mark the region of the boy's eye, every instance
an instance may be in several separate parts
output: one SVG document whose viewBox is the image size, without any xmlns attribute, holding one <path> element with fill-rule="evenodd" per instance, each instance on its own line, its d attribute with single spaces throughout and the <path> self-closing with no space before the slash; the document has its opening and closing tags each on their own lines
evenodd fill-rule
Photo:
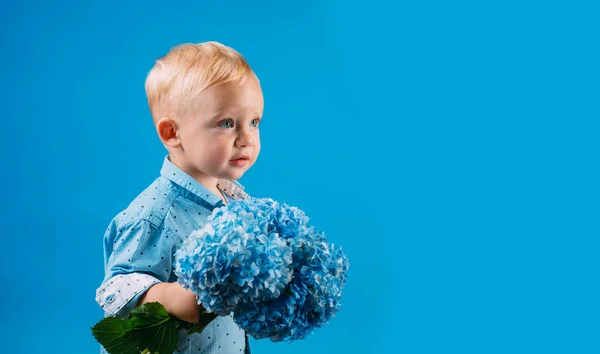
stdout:
<svg viewBox="0 0 600 354">
<path fill-rule="evenodd" d="M 259 119 L 253 119 L 251 123 L 253 127 L 257 127 L 259 124 Z"/>
<path fill-rule="evenodd" d="M 234 125 L 233 124 L 232 120 L 229 119 L 221 122 L 220 122 L 218 126 L 221 127 L 226 128 L 230 128 Z"/>
</svg>

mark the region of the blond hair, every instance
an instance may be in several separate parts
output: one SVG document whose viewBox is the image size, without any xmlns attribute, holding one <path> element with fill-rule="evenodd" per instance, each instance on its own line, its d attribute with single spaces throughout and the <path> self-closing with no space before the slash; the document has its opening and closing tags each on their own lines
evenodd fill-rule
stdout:
<svg viewBox="0 0 600 354">
<path fill-rule="evenodd" d="M 146 78 L 145 87 L 149 106 L 154 122 L 165 116 L 180 116 L 185 114 L 201 92 L 211 87 L 227 83 L 232 81 L 242 83 L 245 77 L 252 71 L 244 57 L 234 49 L 217 42 L 213 41 L 195 44 L 188 43 L 175 46 L 163 57 L 158 59 Z"/>
</svg>

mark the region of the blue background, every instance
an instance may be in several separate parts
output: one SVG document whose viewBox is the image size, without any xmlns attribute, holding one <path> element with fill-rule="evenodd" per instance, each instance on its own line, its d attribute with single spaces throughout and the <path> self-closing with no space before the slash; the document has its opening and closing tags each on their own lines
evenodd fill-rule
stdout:
<svg viewBox="0 0 600 354">
<path fill-rule="evenodd" d="M 2 112 L 2 290 L 0 294 L 3 353 L 98 353 L 98 347 L 89 330 L 103 315 L 93 296 L 103 277 L 102 235 L 111 218 L 157 176 L 166 152 L 156 137 L 145 98 L 144 79 L 156 59 L 179 43 L 216 40 L 240 50 L 260 77 L 267 105 L 261 132 L 263 149 L 257 164 L 240 180 L 252 195 L 280 200 L 302 208 L 333 242 L 343 246 L 352 263 L 339 315 L 308 339 L 291 344 L 252 340 L 253 353 L 599 353 L 599 338 L 599 135 L 598 8 L 587 1 L 461 1 L 453 2 L 313 1 L 297 2 L 206 2 L 120 1 L 4 2 L 0 7 L 0 68 Z"/>
</svg>

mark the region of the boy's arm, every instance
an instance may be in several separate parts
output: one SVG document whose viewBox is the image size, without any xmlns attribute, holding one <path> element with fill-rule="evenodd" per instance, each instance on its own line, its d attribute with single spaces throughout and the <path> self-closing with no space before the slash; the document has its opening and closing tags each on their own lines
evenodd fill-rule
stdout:
<svg viewBox="0 0 600 354">
<path fill-rule="evenodd" d="M 166 234 L 164 229 L 156 227 L 147 220 L 133 220 L 119 230 L 107 240 L 112 247 L 105 269 L 105 280 L 96 293 L 96 300 L 108 315 L 124 318 L 128 317 L 131 310 L 136 307 L 142 296 L 157 283 L 167 282 L 170 276 L 175 236 Z"/>
<path fill-rule="evenodd" d="M 165 282 L 161 282 L 157 279 L 145 274 L 137 273 L 125 274 L 115 276 L 105 283 L 106 287 L 98 290 L 96 300 L 109 316 L 116 316 L 122 318 L 126 318 L 134 308 L 148 302 L 158 302 L 163 305 L 168 313 L 182 320 L 193 323 L 198 321 L 200 313 L 207 311 L 202 306 L 197 304 L 197 299 L 195 294 L 191 291 L 183 288 L 177 282 L 171 283 Z M 134 290 L 136 293 L 129 292 Z M 130 284 L 137 284 L 133 286 Z"/>
<path fill-rule="evenodd" d="M 191 290 L 185 289 L 177 282 L 171 283 L 166 283 L 158 283 L 150 287 L 140 298 L 138 305 L 141 305 L 148 302 L 160 302 L 168 313 L 182 320 L 192 323 L 198 321 L 200 313 L 207 311 L 202 306 L 197 303 L 197 297 Z"/>
</svg>

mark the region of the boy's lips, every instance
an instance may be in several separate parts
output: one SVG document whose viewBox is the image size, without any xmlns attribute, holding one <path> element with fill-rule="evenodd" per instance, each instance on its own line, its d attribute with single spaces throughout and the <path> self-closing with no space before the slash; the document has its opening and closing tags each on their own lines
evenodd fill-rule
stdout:
<svg viewBox="0 0 600 354">
<path fill-rule="evenodd" d="M 249 156 L 247 155 L 243 155 L 236 157 L 230 160 L 230 161 L 245 160 L 249 160 Z"/>
<path fill-rule="evenodd" d="M 235 158 L 231 160 L 230 159 L 230 164 L 237 167 L 242 167 L 246 165 L 249 161 L 249 156 L 247 155 L 242 155 L 240 156 Z"/>
</svg>

